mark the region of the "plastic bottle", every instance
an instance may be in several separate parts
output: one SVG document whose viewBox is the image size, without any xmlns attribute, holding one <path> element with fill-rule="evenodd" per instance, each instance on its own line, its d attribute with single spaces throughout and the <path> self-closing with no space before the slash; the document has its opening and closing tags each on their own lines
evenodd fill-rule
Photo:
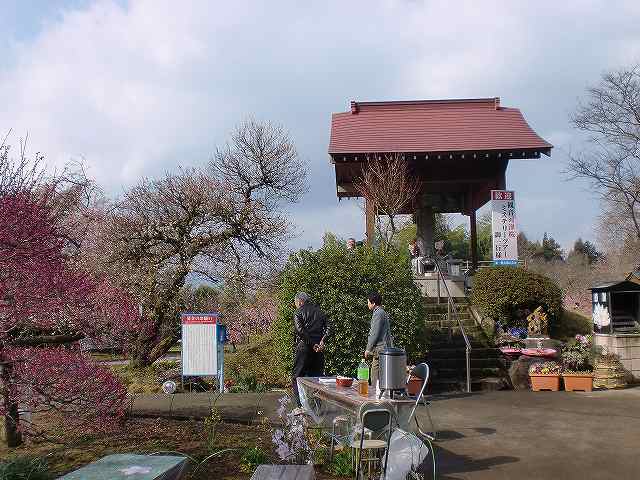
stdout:
<svg viewBox="0 0 640 480">
<path fill-rule="evenodd" d="M 360 395 L 367 396 L 368 394 L 369 369 L 369 365 L 367 363 L 364 358 L 363 358 L 358 366 L 357 372 L 358 386 L 358 391 Z"/>
</svg>

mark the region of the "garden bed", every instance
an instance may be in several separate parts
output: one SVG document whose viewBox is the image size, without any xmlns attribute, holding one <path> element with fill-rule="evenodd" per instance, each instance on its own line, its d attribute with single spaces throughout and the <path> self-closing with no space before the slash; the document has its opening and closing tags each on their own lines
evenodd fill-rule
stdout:
<svg viewBox="0 0 640 480">
<path fill-rule="evenodd" d="M 229 423 L 221 423 L 217 425 L 215 440 L 212 445 L 204 421 L 182 421 L 166 419 L 130 419 L 122 430 L 116 433 L 99 435 L 85 435 L 69 432 L 64 445 L 47 442 L 33 443 L 25 445 L 10 451 L 0 448 L 0 462 L 18 455 L 45 457 L 54 479 L 109 454 L 120 453 L 151 453 L 161 451 L 179 451 L 189 455 L 200 461 L 214 451 L 230 448 L 238 450 L 222 454 L 199 470 L 195 476 L 190 472 L 185 476 L 185 480 L 192 480 L 206 478 L 229 480 L 249 479 L 252 473 L 240 471 L 243 453 L 249 448 L 258 447 L 267 454 L 270 461 L 277 463 L 277 458 L 273 453 L 270 429 L 261 425 L 252 426 Z M 329 475 L 316 467 L 316 478 L 325 480 L 343 478 Z M 58 425 L 54 420 L 50 419 L 52 426 Z"/>
</svg>

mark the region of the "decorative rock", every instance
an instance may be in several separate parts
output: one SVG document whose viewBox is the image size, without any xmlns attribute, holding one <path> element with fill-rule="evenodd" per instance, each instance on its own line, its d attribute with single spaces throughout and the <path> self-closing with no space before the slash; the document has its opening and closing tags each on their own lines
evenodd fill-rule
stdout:
<svg viewBox="0 0 640 480">
<path fill-rule="evenodd" d="M 526 390 L 530 389 L 529 368 L 532 364 L 544 361 L 544 358 L 521 355 L 518 359 L 513 361 L 509 369 L 509 375 L 514 390 Z"/>
</svg>

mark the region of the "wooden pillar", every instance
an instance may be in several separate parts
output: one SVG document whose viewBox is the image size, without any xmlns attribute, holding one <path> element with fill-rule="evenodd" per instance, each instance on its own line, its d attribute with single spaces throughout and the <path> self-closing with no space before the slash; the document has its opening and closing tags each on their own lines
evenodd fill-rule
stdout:
<svg viewBox="0 0 640 480">
<path fill-rule="evenodd" d="M 365 199 L 365 214 L 367 245 L 373 245 L 375 236 L 375 213 L 373 205 L 369 200 Z"/>
<path fill-rule="evenodd" d="M 472 269 L 473 271 L 477 270 L 478 266 L 478 256 L 477 233 L 476 211 L 472 206 L 470 216 L 470 244 Z"/>
</svg>

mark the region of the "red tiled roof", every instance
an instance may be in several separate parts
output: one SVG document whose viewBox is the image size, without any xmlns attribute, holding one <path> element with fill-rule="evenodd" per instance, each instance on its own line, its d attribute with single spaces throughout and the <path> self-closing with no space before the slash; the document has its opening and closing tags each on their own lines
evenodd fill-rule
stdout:
<svg viewBox="0 0 640 480">
<path fill-rule="evenodd" d="M 329 154 L 379 152 L 436 152 L 529 149 L 539 149 L 547 154 L 552 146 L 533 131 L 524 118 L 519 109 L 500 107 L 500 101 L 498 97 L 485 99 L 404 101 L 392 102 L 351 102 L 351 111 L 332 114 Z"/>
</svg>

